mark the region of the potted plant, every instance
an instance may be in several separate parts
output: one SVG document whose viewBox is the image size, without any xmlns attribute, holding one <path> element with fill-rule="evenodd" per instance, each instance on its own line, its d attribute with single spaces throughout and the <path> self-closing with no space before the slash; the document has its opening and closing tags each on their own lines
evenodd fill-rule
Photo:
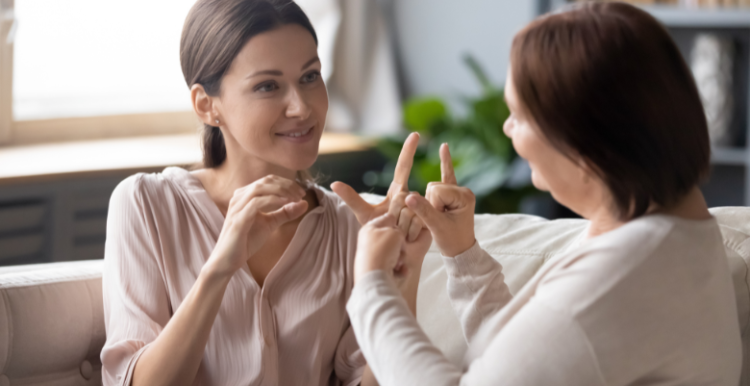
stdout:
<svg viewBox="0 0 750 386">
<path fill-rule="evenodd" d="M 410 131 L 420 132 L 421 142 L 416 154 L 408 188 L 424 194 L 428 182 L 440 180 L 441 175 L 438 148 L 445 141 L 450 147 L 458 183 L 471 189 L 477 197 L 477 211 L 485 213 L 507 213 L 518 212 L 521 200 L 526 196 L 537 192 L 531 185 L 527 166 L 516 154 L 509 139 L 501 129 L 509 114 L 502 89 L 493 85 L 475 59 L 467 55 L 464 59 L 466 64 L 482 87 L 481 96 L 462 98 L 467 107 L 468 115 L 460 117 L 453 115 L 445 102 L 438 97 L 418 97 L 407 100 L 403 107 L 405 127 Z M 377 141 L 377 148 L 388 160 L 382 172 L 369 172 L 365 177 L 365 183 L 374 187 L 385 187 L 392 180 L 394 167 L 407 133 L 398 136 L 382 138 Z"/>
</svg>

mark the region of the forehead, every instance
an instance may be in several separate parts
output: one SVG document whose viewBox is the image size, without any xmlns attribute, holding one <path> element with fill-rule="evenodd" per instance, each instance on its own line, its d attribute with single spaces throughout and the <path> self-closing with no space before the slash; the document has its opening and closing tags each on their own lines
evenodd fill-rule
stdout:
<svg viewBox="0 0 750 386">
<path fill-rule="evenodd" d="M 506 79 L 504 90 L 504 94 L 505 98 L 507 104 L 515 106 L 516 96 L 515 90 L 515 86 L 512 79 L 512 72 L 509 68 Z"/>
<path fill-rule="evenodd" d="M 230 67 L 229 72 L 245 72 L 269 70 L 292 71 L 300 71 L 302 66 L 311 59 L 317 56 L 317 47 L 311 33 L 303 27 L 295 24 L 281 26 L 254 36 L 245 43 Z"/>
</svg>

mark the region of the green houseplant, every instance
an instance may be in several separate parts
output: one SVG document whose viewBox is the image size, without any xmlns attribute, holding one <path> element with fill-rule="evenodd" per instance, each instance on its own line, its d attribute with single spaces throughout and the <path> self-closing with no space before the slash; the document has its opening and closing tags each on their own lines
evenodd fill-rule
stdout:
<svg viewBox="0 0 750 386">
<path fill-rule="evenodd" d="M 477 197 L 477 211 L 488 213 L 504 213 L 517 212 L 521 198 L 535 191 L 527 179 L 513 181 L 514 171 L 519 164 L 510 140 L 503 132 L 502 127 L 509 114 L 502 89 L 492 84 L 481 67 L 473 57 L 467 56 L 463 59 L 483 89 L 479 97 L 464 98 L 468 112 L 467 116 L 459 117 L 453 115 L 444 101 L 434 97 L 418 97 L 407 100 L 403 107 L 405 125 L 408 130 L 419 132 L 421 136 L 420 146 L 415 156 L 409 187 L 423 194 L 429 181 L 439 181 L 441 176 L 438 149 L 446 141 L 450 147 L 458 183 L 471 189 Z M 365 177 L 365 183 L 371 186 L 384 187 L 392 180 L 394 167 L 407 133 L 397 136 L 378 139 L 377 148 L 389 161 L 381 172 L 369 173 Z"/>
</svg>

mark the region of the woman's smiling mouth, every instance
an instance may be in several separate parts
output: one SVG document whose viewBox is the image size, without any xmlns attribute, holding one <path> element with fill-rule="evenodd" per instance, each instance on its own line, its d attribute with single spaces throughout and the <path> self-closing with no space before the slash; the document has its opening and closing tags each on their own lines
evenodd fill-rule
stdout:
<svg viewBox="0 0 750 386">
<path fill-rule="evenodd" d="M 290 140 L 294 142 L 304 142 L 311 138 L 314 130 L 314 125 L 305 129 L 301 129 L 293 131 L 282 133 L 275 133 L 276 136 L 281 137 L 287 140 Z"/>
</svg>

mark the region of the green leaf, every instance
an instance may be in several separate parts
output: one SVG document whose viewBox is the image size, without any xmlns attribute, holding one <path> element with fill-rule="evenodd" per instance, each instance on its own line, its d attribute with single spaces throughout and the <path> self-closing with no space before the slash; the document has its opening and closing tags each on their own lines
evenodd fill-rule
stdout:
<svg viewBox="0 0 750 386">
<path fill-rule="evenodd" d="M 465 54 L 463 58 L 465 62 L 475 77 L 482 87 L 485 93 L 492 93 L 495 89 L 485 72 L 476 59 L 470 54 Z"/>
<path fill-rule="evenodd" d="M 448 119 L 448 114 L 446 106 L 440 99 L 434 98 L 418 98 L 407 101 L 404 106 L 404 118 L 406 126 L 412 131 L 423 132 L 428 130 L 433 125 L 437 124 Z"/>
<path fill-rule="evenodd" d="M 496 93 L 490 94 L 480 99 L 474 100 L 472 104 L 472 108 L 474 115 L 481 118 L 498 125 L 501 127 L 510 114 L 502 94 L 498 92 Z"/>
</svg>

